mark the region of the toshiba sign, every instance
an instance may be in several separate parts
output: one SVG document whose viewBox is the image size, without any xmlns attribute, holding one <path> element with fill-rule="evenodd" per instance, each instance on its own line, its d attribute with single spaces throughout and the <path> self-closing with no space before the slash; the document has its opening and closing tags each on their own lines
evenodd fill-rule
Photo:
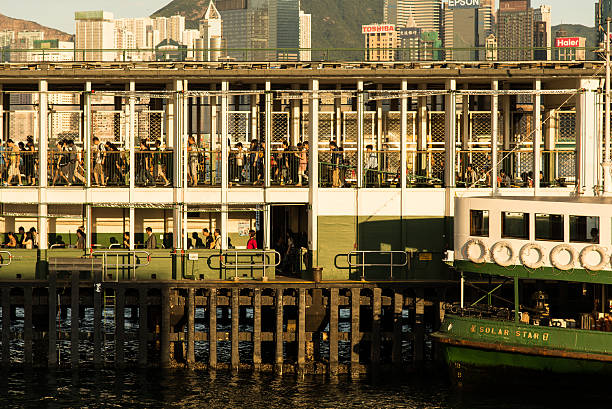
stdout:
<svg viewBox="0 0 612 409">
<path fill-rule="evenodd" d="M 391 24 L 385 24 L 381 25 L 366 25 L 362 26 L 362 34 L 381 33 L 385 33 L 394 32 L 395 30 L 395 25 Z"/>
<path fill-rule="evenodd" d="M 579 47 L 580 45 L 580 38 L 576 37 L 571 37 L 573 38 L 556 38 L 556 47 L 559 48 L 568 48 Z"/>
</svg>

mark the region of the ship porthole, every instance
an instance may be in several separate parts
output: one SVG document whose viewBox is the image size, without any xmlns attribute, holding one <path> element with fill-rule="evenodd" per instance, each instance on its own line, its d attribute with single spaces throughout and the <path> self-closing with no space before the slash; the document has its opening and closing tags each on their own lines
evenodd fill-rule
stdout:
<svg viewBox="0 0 612 409">
<path fill-rule="evenodd" d="M 586 269 L 592 271 L 599 271 L 605 268 L 608 263 L 608 257 L 604 248 L 600 246 L 594 245 L 589 245 L 582 250 L 579 257 L 580 264 Z M 596 253 L 600 260 L 598 264 L 591 263 L 589 259 L 593 253 Z"/>
<path fill-rule="evenodd" d="M 533 243 L 529 243 L 522 247 L 519 254 L 519 258 L 522 264 L 526 267 L 530 269 L 537 269 L 542 267 L 545 263 L 544 258 L 544 253 L 542 247 L 537 244 Z"/>
<path fill-rule="evenodd" d="M 515 263 L 515 254 L 513 249 L 510 243 L 506 241 L 502 241 L 496 243 L 491 249 L 491 256 L 494 262 L 499 265 L 503 267 L 507 267 Z"/>
<path fill-rule="evenodd" d="M 465 256 L 472 262 L 478 264 L 483 264 L 486 260 L 487 252 L 487 248 L 483 241 L 478 239 L 471 239 L 466 243 L 465 248 Z"/>
<path fill-rule="evenodd" d="M 576 251 L 572 246 L 565 244 L 561 244 L 552 249 L 550 256 L 550 261 L 553 266 L 558 269 L 564 271 L 570 270 L 574 267 L 577 256 Z M 567 256 L 562 255 L 567 252 Z M 562 258 L 567 257 L 566 261 Z"/>
</svg>

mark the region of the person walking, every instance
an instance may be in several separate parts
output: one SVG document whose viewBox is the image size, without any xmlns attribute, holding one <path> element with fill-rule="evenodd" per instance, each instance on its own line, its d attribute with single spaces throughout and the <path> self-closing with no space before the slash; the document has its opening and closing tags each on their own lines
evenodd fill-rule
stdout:
<svg viewBox="0 0 612 409">
<path fill-rule="evenodd" d="M 247 242 L 247 249 L 252 250 L 256 249 L 258 248 L 256 238 L 256 233 L 253 229 L 249 230 L 249 238 Z"/>
<path fill-rule="evenodd" d="M 147 227 L 146 229 L 147 239 L 145 243 L 145 248 L 148 249 L 156 249 L 157 247 L 157 243 L 156 238 L 152 231 L 152 227 Z"/>
<path fill-rule="evenodd" d="M 217 250 L 221 250 L 222 249 L 221 240 L 221 234 L 220 229 L 215 229 L 214 234 L 214 242 L 213 249 Z"/>
<path fill-rule="evenodd" d="M 98 137 L 93 137 L 93 152 L 94 169 L 93 171 L 95 184 L 99 186 L 105 186 L 105 182 L 103 166 L 105 157 L 105 147 L 100 141 Z"/>
<path fill-rule="evenodd" d="M 7 182 L 4 184 L 9 186 L 12 185 L 14 178 L 17 178 L 18 186 L 22 186 L 22 182 L 21 175 L 19 167 L 20 159 L 20 150 L 18 146 L 14 142 L 12 139 L 8 139 L 7 142 L 8 159 L 9 165 Z"/>
</svg>

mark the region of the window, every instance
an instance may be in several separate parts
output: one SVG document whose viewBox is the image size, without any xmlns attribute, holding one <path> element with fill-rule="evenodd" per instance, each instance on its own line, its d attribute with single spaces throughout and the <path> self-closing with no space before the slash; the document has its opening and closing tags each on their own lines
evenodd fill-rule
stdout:
<svg viewBox="0 0 612 409">
<path fill-rule="evenodd" d="M 529 213 L 507 212 L 502 212 L 502 238 L 529 239 Z"/>
<path fill-rule="evenodd" d="M 489 237 L 489 211 L 485 210 L 470 210 L 470 236 Z"/>
<path fill-rule="evenodd" d="M 570 242 L 587 243 L 599 243 L 599 217 L 591 216 L 570 216 Z"/>
<path fill-rule="evenodd" d="M 564 224 L 563 215 L 545 214 L 535 214 L 535 240 L 558 241 L 564 241 Z"/>
</svg>

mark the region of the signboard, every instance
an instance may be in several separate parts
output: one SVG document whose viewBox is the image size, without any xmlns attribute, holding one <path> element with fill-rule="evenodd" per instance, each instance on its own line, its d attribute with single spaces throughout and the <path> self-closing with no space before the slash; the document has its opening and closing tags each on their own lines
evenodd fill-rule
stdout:
<svg viewBox="0 0 612 409">
<path fill-rule="evenodd" d="M 448 4 L 450 9 L 469 8 L 479 8 L 480 6 L 480 0 L 449 0 Z"/>
<path fill-rule="evenodd" d="M 384 24 L 380 25 L 377 24 L 373 25 L 363 25 L 362 28 L 362 34 L 384 33 L 388 33 L 396 31 L 395 30 L 395 25 L 391 24 Z"/>
<path fill-rule="evenodd" d="M 558 48 L 568 48 L 579 47 L 580 45 L 580 38 L 578 37 L 574 37 L 568 38 L 570 37 L 566 38 L 556 38 L 555 45 Z"/>
<path fill-rule="evenodd" d="M 421 29 L 419 28 L 408 28 L 402 27 L 404 28 L 398 28 L 399 36 L 400 39 L 404 39 L 408 40 L 413 39 L 420 39 L 421 37 Z"/>
</svg>

